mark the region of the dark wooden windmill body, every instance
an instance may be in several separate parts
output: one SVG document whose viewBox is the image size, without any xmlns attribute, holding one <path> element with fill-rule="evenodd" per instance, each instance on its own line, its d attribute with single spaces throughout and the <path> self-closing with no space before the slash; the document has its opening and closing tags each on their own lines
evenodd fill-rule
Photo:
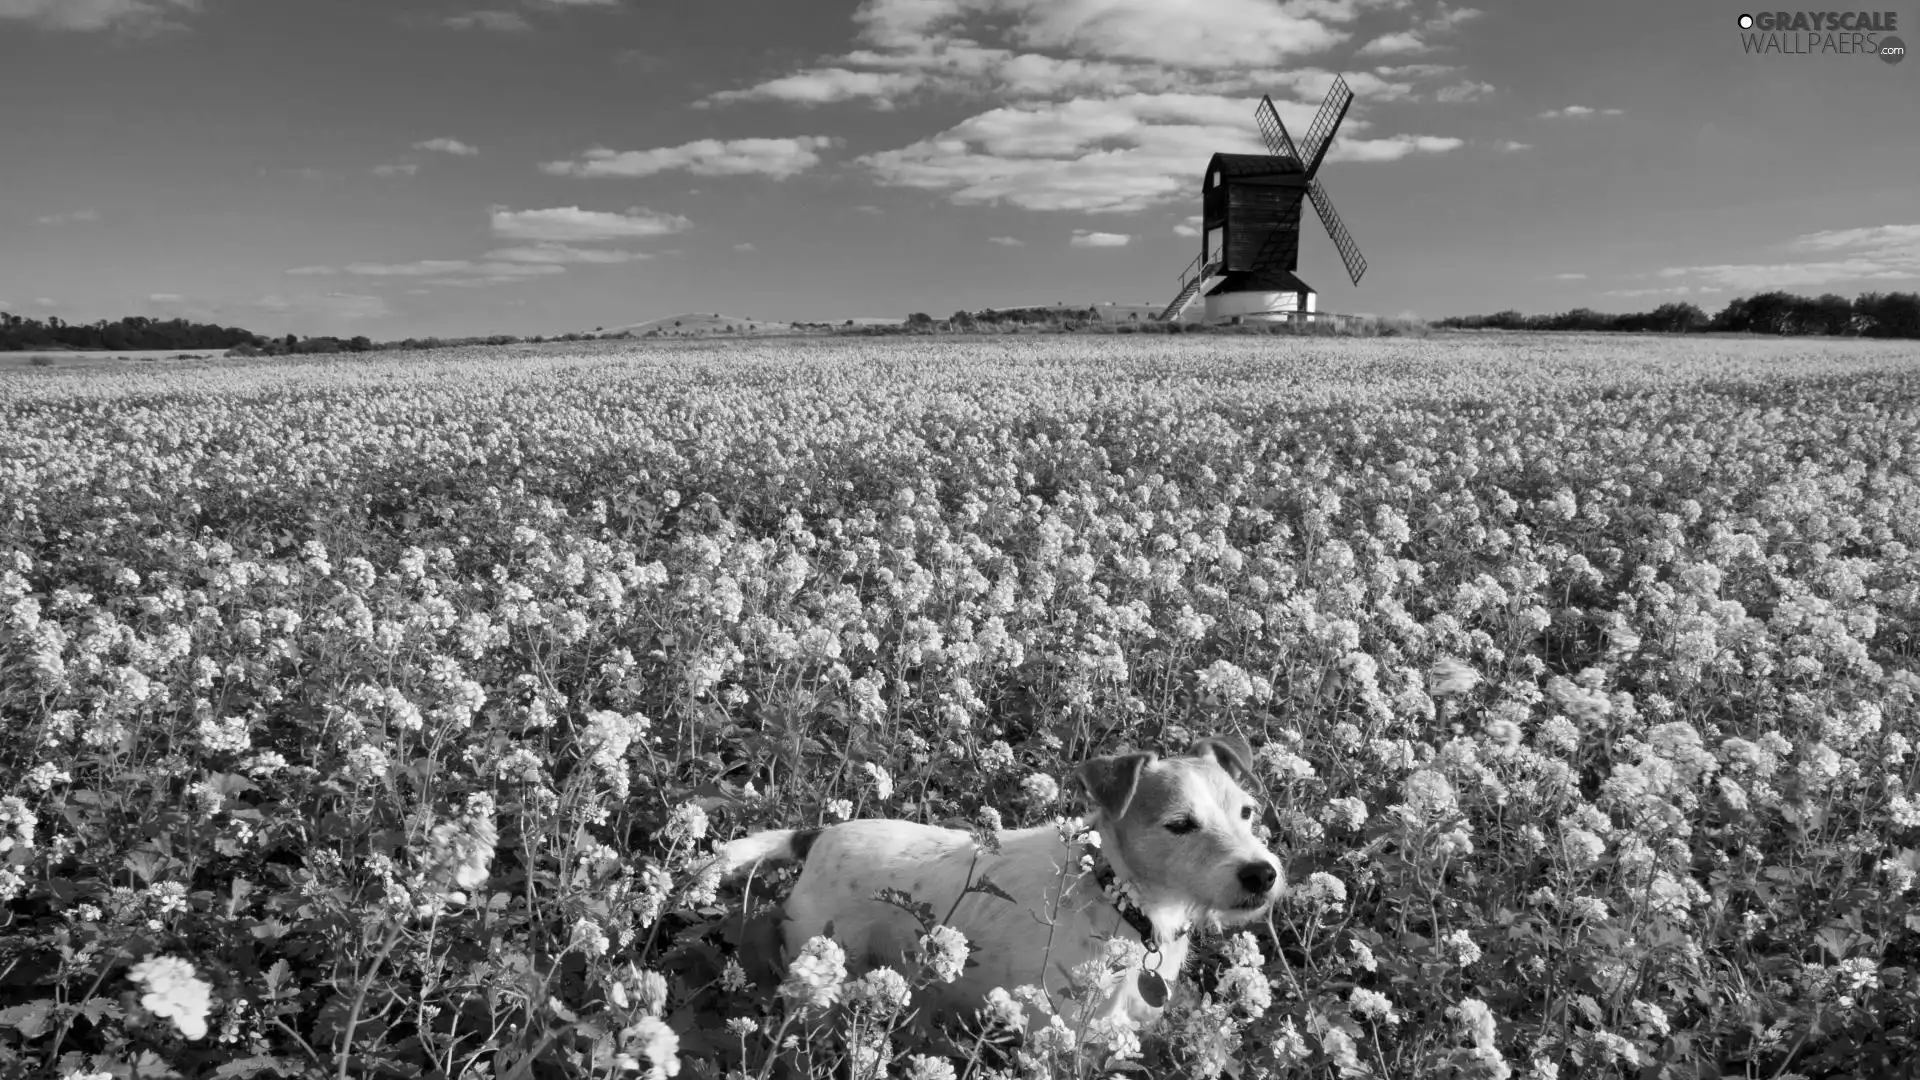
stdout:
<svg viewBox="0 0 1920 1080">
<path fill-rule="evenodd" d="M 1163 319 L 1178 318 L 1198 295 L 1205 294 L 1208 321 L 1237 317 L 1290 318 L 1315 311 L 1316 293 L 1297 276 L 1303 202 L 1311 202 L 1342 256 L 1356 286 L 1367 265 L 1316 176 L 1354 95 L 1338 76 L 1300 148 L 1293 143 L 1268 96 L 1255 112 L 1269 154 L 1214 154 L 1202 180 L 1201 251 L 1182 276 L 1181 290 L 1161 315 Z"/>
</svg>

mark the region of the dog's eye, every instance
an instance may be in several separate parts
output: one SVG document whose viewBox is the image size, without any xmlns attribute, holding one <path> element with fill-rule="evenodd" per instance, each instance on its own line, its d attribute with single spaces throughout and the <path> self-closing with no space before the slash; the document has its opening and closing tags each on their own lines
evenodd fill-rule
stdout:
<svg viewBox="0 0 1920 1080">
<path fill-rule="evenodd" d="M 1194 831 L 1199 827 L 1197 822 L 1192 816 L 1183 816 L 1165 823 L 1167 830 L 1176 834 L 1187 834 Z"/>
<path fill-rule="evenodd" d="M 1254 817 L 1255 809 L 1251 804 L 1242 807 L 1241 812 L 1241 816 L 1243 820 L 1250 820 Z"/>
</svg>

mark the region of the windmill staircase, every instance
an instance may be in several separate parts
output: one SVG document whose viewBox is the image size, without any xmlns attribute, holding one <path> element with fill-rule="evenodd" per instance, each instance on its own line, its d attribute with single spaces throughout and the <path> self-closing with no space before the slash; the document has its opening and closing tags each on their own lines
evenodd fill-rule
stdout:
<svg viewBox="0 0 1920 1080">
<path fill-rule="evenodd" d="M 1182 273 L 1182 285 L 1176 296 L 1160 315 L 1160 321 L 1164 322 L 1178 319 L 1207 283 L 1219 270 L 1219 261 L 1200 265 L 1201 256 L 1196 256 Z"/>
</svg>

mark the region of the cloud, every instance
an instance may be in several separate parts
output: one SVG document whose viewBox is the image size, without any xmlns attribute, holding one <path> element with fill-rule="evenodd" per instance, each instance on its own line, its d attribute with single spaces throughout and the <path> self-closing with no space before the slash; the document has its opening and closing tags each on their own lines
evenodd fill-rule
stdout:
<svg viewBox="0 0 1920 1080">
<path fill-rule="evenodd" d="M 853 207 L 854 211 L 872 215 L 880 215 L 884 214 L 884 210 L 880 207 L 869 204 L 861 204 Z"/>
<path fill-rule="evenodd" d="M 1505 152 L 1515 152 L 1532 148 L 1531 144 L 1509 139 L 1495 144 L 1497 148 Z"/>
<path fill-rule="evenodd" d="M 42 225 L 55 227 L 69 224 L 97 222 L 101 219 L 97 211 L 90 209 L 82 209 L 75 211 L 40 216 L 35 220 Z M 0 0 L 4 4 L 7 0 Z"/>
<path fill-rule="evenodd" d="M 1200 226 L 1203 220 L 1201 215 L 1190 215 L 1180 223 L 1175 225 L 1173 230 L 1176 235 L 1189 238 L 1197 238 L 1200 234 Z"/>
<path fill-rule="evenodd" d="M 839 140 L 829 136 L 802 136 L 791 138 L 746 138 L 727 141 L 706 138 L 676 146 L 640 151 L 616 151 L 599 146 L 586 151 L 581 161 L 558 161 L 542 164 L 541 169 L 549 174 L 582 177 L 643 177 L 677 169 L 704 176 L 741 175 L 763 175 L 781 180 L 819 164 L 819 151 L 838 145 Z"/>
<path fill-rule="evenodd" d="M 570 206 L 535 210 L 515 211 L 495 206 L 491 211 L 491 226 L 495 235 L 514 240 L 572 243 L 656 237 L 684 231 L 693 223 L 678 215 L 657 213 L 638 206 L 624 213 L 585 210 Z"/>
<path fill-rule="evenodd" d="M 1805 250 L 1829 251 L 1850 248 L 1862 249 L 1911 248 L 1920 247 L 1920 224 L 1901 224 L 1823 231 L 1801 235 L 1791 240 L 1789 246 Z"/>
<path fill-rule="evenodd" d="M 1540 118 L 1582 118 L 1596 115 L 1609 116 L 1618 116 L 1623 114 L 1623 110 L 1618 108 L 1597 109 L 1576 104 L 1557 109 L 1546 110 L 1538 114 Z"/>
<path fill-rule="evenodd" d="M 158 304 L 177 304 L 185 301 L 185 297 L 179 294 L 160 292 L 148 295 L 147 301 Z"/>
<path fill-rule="evenodd" d="M 292 296 L 265 294 L 246 306 L 263 313 L 311 318 L 329 318 L 347 322 L 384 318 L 392 313 L 384 297 L 340 292 L 331 292 L 321 294 L 305 294 Z"/>
<path fill-rule="evenodd" d="M 1130 243 L 1131 238 L 1129 234 L 1090 231 L 1082 229 L 1076 229 L 1070 241 L 1071 246 L 1081 248 L 1104 248 L 1123 247 Z"/>
<path fill-rule="evenodd" d="M 769 80 L 746 89 L 714 93 L 708 100 L 722 103 L 751 100 L 774 100 L 807 105 L 818 105 L 871 97 L 879 107 L 890 108 L 896 98 L 923 85 L 926 77 L 916 72 L 885 72 L 857 71 L 842 67 L 828 67 L 807 70 Z"/>
<path fill-rule="evenodd" d="M 1567 281 L 1583 281 L 1587 279 L 1588 275 L 1584 273 L 1576 272 L 1563 272 L 1552 275 L 1554 280 Z"/>
<path fill-rule="evenodd" d="M 1706 287 L 1741 290 L 1759 290 L 1830 285 L 1844 282 L 1869 283 L 1920 280 L 1920 222 L 1827 230 L 1797 235 L 1783 245 L 1787 250 L 1820 254 L 1829 257 L 1807 261 L 1785 261 L 1758 263 L 1727 263 L 1664 268 L 1657 273 L 1663 279 L 1689 279 L 1697 292 Z"/>
<path fill-rule="evenodd" d="M 743 242 L 732 245 L 732 250 L 739 252 L 753 252 L 757 250 L 756 246 L 751 242 Z"/>
<path fill-rule="evenodd" d="M 458 156 L 474 156 L 480 152 L 477 148 L 453 138 L 445 137 L 437 137 L 414 143 L 412 148 L 443 153 Z"/>
<path fill-rule="evenodd" d="M 198 11 L 200 0 L 0 0 L 0 20 L 15 19 L 26 21 L 45 29 L 81 32 L 111 29 L 132 32 L 153 32 L 176 26 L 173 16 Z"/>
<path fill-rule="evenodd" d="M 990 238 L 990 242 L 1000 246 L 1011 247 L 1019 247 L 1024 246 L 1024 241 L 1018 238 L 1009 236 L 995 236 Z"/>
<path fill-rule="evenodd" d="M 417 174 L 421 166 L 416 163 L 390 163 L 374 166 L 371 171 L 374 175 L 382 177 L 409 176 Z"/>
<path fill-rule="evenodd" d="M 589 264 L 604 265 L 619 264 L 652 258 L 648 253 L 622 249 L 590 249 L 555 243 L 544 243 L 532 245 L 501 248 L 486 253 L 486 259 L 531 264 Z"/>
<path fill-rule="evenodd" d="M 49 297 L 35 297 L 33 303 L 42 308 L 53 308 L 61 306 L 59 301 Z"/>
<path fill-rule="evenodd" d="M 1617 298 L 1641 298 L 1655 296 L 1682 296 L 1718 293 L 1725 290 L 1715 287 L 1700 287 L 1679 286 L 1675 287 L 1654 287 L 1608 290 L 1601 295 Z"/>
<path fill-rule="evenodd" d="M 531 26 L 525 18 L 516 12 L 496 10 L 477 10 L 445 17 L 441 22 L 447 27 L 459 30 L 470 30 L 477 29 L 503 33 L 524 32 L 530 30 Z"/>
<path fill-rule="evenodd" d="M 1387 78 L 1404 79 L 1413 78 L 1418 79 L 1435 78 L 1450 74 L 1458 69 L 1452 65 L 1420 63 L 1398 66 L 1383 66 L 1375 69 L 1375 73 Z"/>
<path fill-rule="evenodd" d="M 1214 151 L 1265 153 L 1244 98 L 1167 92 L 1002 107 L 974 116 L 943 132 L 900 149 L 869 154 L 857 160 L 886 185 L 947 192 L 956 204 L 1008 204 L 1031 210 L 1130 212 L 1197 194 L 1198 171 Z M 1340 138 L 1329 155 L 1332 161 L 1389 161 L 1417 153 L 1442 153 L 1458 147 L 1462 140 L 1435 136 L 1403 135 L 1372 139 Z M 1277 105 L 1294 130 L 1304 131 L 1316 106 L 1288 101 Z"/>
<path fill-rule="evenodd" d="M 1425 52 L 1430 47 L 1414 32 L 1401 31 L 1387 34 L 1369 41 L 1355 52 L 1357 56 L 1395 55 Z"/>
<path fill-rule="evenodd" d="M 1442 103 L 1460 103 L 1474 100 L 1494 93 L 1496 88 L 1491 84 L 1469 80 L 1464 80 L 1439 89 L 1435 94 L 1436 100 Z"/>
</svg>

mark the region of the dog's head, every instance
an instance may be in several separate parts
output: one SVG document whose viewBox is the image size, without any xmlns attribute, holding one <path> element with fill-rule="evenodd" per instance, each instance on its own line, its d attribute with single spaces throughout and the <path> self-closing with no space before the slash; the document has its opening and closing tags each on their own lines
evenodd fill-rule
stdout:
<svg viewBox="0 0 1920 1080">
<path fill-rule="evenodd" d="M 1083 764 L 1076 774 L 1098 810 L 1108 836 L 1117 845 L 1119 860 L 1150 901 L 1182 901 L 1215 912 L 1230 921 L 1254 918 L 1278 897 L 1286 884 L 1278 860 L 1253 833 L 1260 807 L 1242 784 L 1252 782 L 1250 746 L 1237 736 L 1198 739 L 1185 756 L 1162 759 L 1150 752 L 1096 758 Z"/>
</svg>

